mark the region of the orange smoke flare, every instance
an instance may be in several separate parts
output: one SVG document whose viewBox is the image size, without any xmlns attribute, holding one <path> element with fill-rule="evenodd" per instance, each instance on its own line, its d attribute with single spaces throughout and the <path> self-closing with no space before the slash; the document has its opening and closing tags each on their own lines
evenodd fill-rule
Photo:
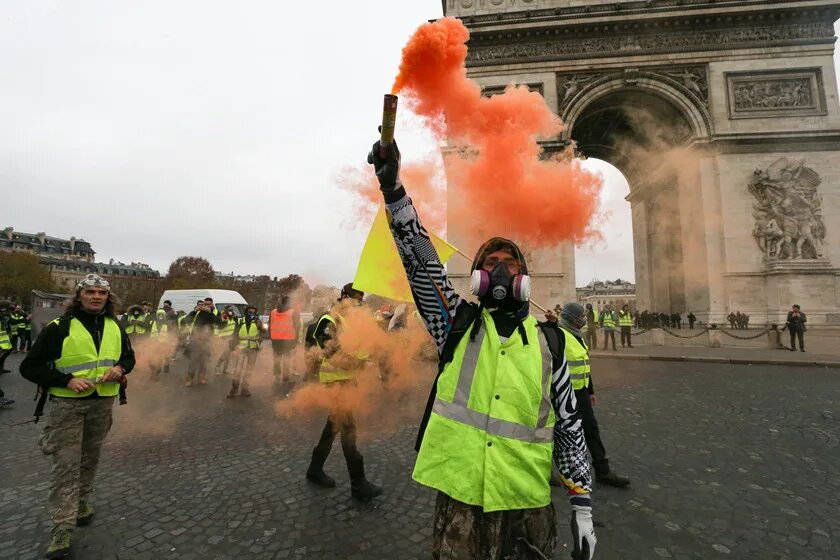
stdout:
<svg viewBox="0 0 840 560">
<path fill-rule="evenodd" d="M 460 20 L 449 17 L 421 25 L 404 48 L 402 61 L 392 91 L 401 94 L 415 113 L 422 116 L 438 137 L 447 139 L 451 150 L 446 154 L 447 172 L 450 183 L 457 185 L 459 197 L 450 197 L 450 212 L 461 217 L 457 226 L 469 244 L 475 246 L 491 235 L 505 235 L 528 244 L 530 249 L 554 246 L 565 240 L 580 242 L 598 235 L 590 224 L 597 209 L 602 178 L 581 168 L 568 152 L 541 160 L 542 149 L 536 140 L 555 138 L 562 132 L 563 124 L 538 93 L 529 91 L 527 87 L 510 85 L 503 94 L 483 98 L 479 85 L 467 78 L 465 63 L 469 33 Z M 413 186 L 406 182 L 409 192 Z"/>
</svg>

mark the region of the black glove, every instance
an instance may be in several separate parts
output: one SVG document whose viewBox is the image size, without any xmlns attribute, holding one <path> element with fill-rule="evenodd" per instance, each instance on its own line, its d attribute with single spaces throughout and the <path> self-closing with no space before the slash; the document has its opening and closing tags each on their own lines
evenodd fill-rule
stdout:
<svg viewBox="0 0 840 560">
<path fill-rule="evenodd" d="M 391 142 L 385 146 L 386 158 L 380 157 L 380 143 L 378 140 L 373 146 L 367 157 L 368 163 L 374 165 L 376 175 L 380 184 L 380 190 L 385 194 L 393 193 L 402 186 L 399 176 L 401 157 L 396 141 Z"/>
</svg>

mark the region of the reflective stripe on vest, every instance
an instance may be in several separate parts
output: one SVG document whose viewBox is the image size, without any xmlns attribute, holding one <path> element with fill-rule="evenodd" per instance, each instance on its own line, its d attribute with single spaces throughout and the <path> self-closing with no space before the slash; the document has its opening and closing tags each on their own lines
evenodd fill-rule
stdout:
<svg viewBox="0 0 840 560">
<path fill-rule="evenodd" d="M 614 319 L 612 312 L 604 312 L 602 315 L 603 326 L 611 328 L 615 326 Z"/>
<path fill-rule="evenodd" d="M 630 313 L 624 313 L 619 310 L 618 316 L 619 326 L 632 326 L 633 322 L 632 317 Z"/>
<path fill-rule="evenodd" d="M 20 320 L 24 318 L 22 315 L 13 314 L 9 315 L 11 320 L 9 324 L 12 337 L 15 336 L 22 327 Z"/>
<path fill-rule="evenodd" d="M 11 341 L 9 333 L 5 329 L 0 322 L 0 350 L 8 350 L 12 349 Z"/>
<path fill-rule="evenodd" d="M 226 337 L 231 336 L 234 334 L 237 322 L 236 319 L 228 319 L 222 327 L 214 326 L 214 335 L 221 337 Z"/>
<path fill-rule="evenodd" d="M 436 398 L 413 473 L 414 480 L 437 489 L 462 502 L 482 507 L 485 512 L 543 507 L 551 501 L 549 479 L 552 461 L 554 414 L 550 398 L 553 361 L 543 334 L 531 315 L 523 323 L 529 343 L 526 347 L 516 331 L 504 344 L 500 340 L 489 312 L 482 313 L 483 324 L 474 342 L 465 334 L 456 349 L 452 361 L 445 366 L 438 380 Z"/>
<path fill-rule="evenodd" d="M 273 340 L 294 340 L 295 336 L 293 324 L 293 315 L 294 311 L 292 309 L 282 312 L 275 310 L 271 311 L 270 320 L 270 338 Z"/>
<path fill-rule="evenodd" d="M 168 332 L 168 325 L 161 320 L 156 320 L 152 323 L 151 327 L 150 338 L 157 338 L 161 335 L 167 336 Z"/>
<path fill-rule="evenodd" d="M 128 316 L 127 325 L 125 331 L 128 334 L 146 334 L 146 329 L 143 323 L 146 319 L 148 315 L 144 314 L 136 317 L 132 316 Z"/>
<path fill-rule="evenodd" d="M 585 344 L 581 344 L 573 335 L 564 329 L 560 328 L 565 338 L 565 355 L 573 389 L 578 390 L 588 387 L 590 383 L 590 363 L 587 349 Z"/>
<path fill-rule="evenodd" d="M 113 319 L 106 317 L 98 353 L 90 333 L 78 319 L 74 318 L 70 321 L 69 333 L 62 343 L 62 350 L 60 358 L 54 362 L 56 370 L 65 374 L 71 374 L 75 377 L 97 380 L 103 376 L 120 358 L 122 346 L 122 339 L 119 327 Z M 60 397 L 77 398 L 89 396 L 95 391 L 101 396 L 116 396 L 119 389 L 119 383 L 113 382 L 97 383 L 96 388 L 77 393 L 70 389 L 63 387 L 50 387 L 49 391 L 52 395 Z"/>
<path fill-rule="evenodd" d="M 258 349 L 260 345 L 260 337 L 256 322 L 251 322 L 249 326 L 243 321 L 239 329 L 239 347 L 245 349 Z"/>
<path fill-rule="evenodd" d="M 355 371 L 348 370 L 335 366 L 324 356 L 319 369 L 319 381 L 322 383 L 331 383 L 351 380 L 357 375 Z M 333 324 L 335 330 L 337 327 L 336 321 L 330 314 L 324 314 L 319 321 L 316 327 L 316 333 L 322 320 L 326 320 Z M 356 352 L 354 357 L 359 360 L 365 360 L 370 356 L 366 351 L 361 351 Z"/>
</svg>

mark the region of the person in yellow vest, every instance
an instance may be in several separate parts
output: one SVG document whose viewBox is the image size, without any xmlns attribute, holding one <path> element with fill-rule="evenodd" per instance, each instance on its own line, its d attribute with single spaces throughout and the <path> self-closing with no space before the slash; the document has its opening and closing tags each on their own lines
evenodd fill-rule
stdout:
<svg viewBox="0 0 840 560">
<path fill-rule="evenodd" d="M 222 313 L 220 322 L 214 326 L 214 334 L 217 350 L 219 353 L 215 368 L 217 375 L 223 375 L 228 373 L 231 355 L 237 346 L 234 336 L 238 323 L 237 319 L 232 306 L 227 306 Z"/>
<path fill-rule="evenodd" d="M 593 308 L 591 303 L 586 303 L 587 322 L 585 336 L 587 345 L 591 348 L 597 348 L 597 329 L 600 322 L 600 318 L 597 309 Z"/>
<path fill-rule="evenodd" d="M 624 304 L 618 314 L 618 320 L 621 336 L 621 346 L 623 347 L 633 348 L 631 340 L 631 332 L 634 320 L 628 304 Z"/>
<path fill-rule="evenodd" d="M 31 347 L 32 342 L 31 339 L 31 321 L 32 317 L 31 313 L 22 312 L 24 316 L 22 321 L 19 325 L 18 339 L 19 343 L 18 351 L 23 352 L 28 352 Z"/>
<path fill-rule="evenodd" d="M 367 159 L 373 164 L 384 196 L 392 234 L 403 263 L 415 303 L 439 351 L 438 375 L 429 397 L 416 447 L 418 452 L 413 479 L 438 491 L 433 522 L 432 558 L 485 560 L 555 558 L 556 525 L 549 481 L 553 463 L 557 466 L 570 496 L 573 559 L 591 560 L 596 544 L 590 497 L 591 478 L 581 424 L 564 354 L 557 350 L 558 329 L 538 324 L 529 307 L 530 279 L 524 256 L 513 241 L 492 237 L 478 250 L 471 269 L 470 290 L 480 303 L 469 303 L 455 291 L 410 198 L 399 180 L 400 155 L 394 142 L 385 147 L 387 158 L 379 157 L 380 143 L 375 143 Z"/>
<path fill-rule="evenodd" d="M 150 324 L 149 331 L 150 342 L 153 343 L 150 349 L 151 355 L 151 361 L 150 365 L 151 373 L 151 377 L 153 381 L 159 381 L 161 372 L 165 373 L 169 373 L 169 321 L 163 308 L 156 311 L 155 317 Z"/>
<path fill-rule="evenodd" d="M 326 474 L 323 468 L 337 434 L 341 433 L 341 443 L 351 481 L 351 497 L 361 501 L 368 501 L 382 494 L 382 489 L 366 479 L 364 468 L 364 460 L 356 445 L 356 426 L 352 411 L 346 410 L 334 409 L 328 417 L 319 441 L 312 453 L 311 461 L 306 473 L 307 480 L 321 487 L 332 488 L 336 485 L 335 480 Z M 357 372 L 364 367 L 364 362 L 367 356 L 363 353 L 351 356 L 341 350 L 338 339 L 338 331 L 344 328 L 337 312 L 339 306 L 334 306 L 332 310 L 319 318 L 314 335 L 317 346 L 322 350 L 323 356 L 318 373 L 320 383 L 331 384 L 351 382 Z M 361 306 L 365 293 L 357 290 L 349 283 L 342 288 L 338 302 L 352 301 Z M 340 400 L 340 393 L 336 398 Z"/>
<path fill-rule="evenodd" d="M 19 305 L 15 305 L 9 316 L 10 338 L 11 336 L 12 352 L 14 353 L 18 352 L 18 343 L 24 322 L 25 322 L 25 315 Z"/>
<path fill-rule="evenodd" d="M 143 305 L 133 305 L 128 308 L 127 312 L 123 318 L 123 326 L 125 331 L 131 338 L 135 345 L 141 340 L 147 338 L 151 325 L 152 318 L 146 310 L 148 307 L 144 301 Z"/>
<path fill-rule="evenodd" d="M 91 497 L 103 442 L 111 427 L 114 398 L 118 393 L 121 380 L 135 366 L 135 357 L 128 337 L 114 316 L 114 297 L 106 280 L 95 274 L 89 274 L 76 285 L 75 297 L 64 315 L 44 327 L 20 368 L 23 377 L 47 390 L 51 400 L 49 418 L 40 441 L 41 451 L 53 457 L 47 510 L 53 524 L 47 558 L 66 558 L 70 551 L 72 534 L 75 527 L 90 524 L 94 515 Z"/>
<path fill-rule="evenodd" d="M 12 350 L 12 346 L 10 332 L 10 327 L 8 323 L 8 317 L 6 313 L 6 308 L 0 305 L 0 359 L 0 364 Z M 0 388 L 0 407 L 12 404 L 16 401 L 12 399 L 6 398 L 2 388 Z"/>
<path fill-rule="evenodd" d="M 257 314 L 256 306 L 248 306 L 243 319 L 237 322 L 233 340 L 238 346 L 237 351 L 239 355 L 232 380 L 231 389 L 227 397 L 232 398 L 239 394 L 244 397 L 250 397 L 249 382 L 255 366 L 262 340 L 261 334 L 262 330 L 262 323 Z"/>
<path fill-rule="evenodd" d="M 615 474 L 611 469 L 604 445 L 601 439 L 599 427 L 594 411 L 596 401 L 587 346 L 582 338 L 581 331 L 586 324 L 587 316 L 585 310 L 579 303 L 574 302 L 564 305 L 559 316 L 558 327 L 563 336 L 562 343 L 579 410 L 587 446 L 591 456 L 596 480 L 600 483 L 620 488 L 626 488 L 631 483 L 628 478 Z"/>
<path fill-rule="evenodd" d="M 186 351 L 189 357 L 185 387 L 192 387 L 197 376 L 199 385 L 207 385 L 207 376 L 208 364 L 212 356 L 213 329 L 217 324 L 217 317 L 213 312 L 212 304 L 207 301 L 210 297 L 203 300 L 198 300 L 195 310 L 189 314 L 185 320 L 189 330 L 188 341 Z"/>
<path fill-rule="evenodd" d="M 603 350 L 607 350 L 608 342 L 611 340 L 613 351 L 617 351 L 615 337 L 616 315 L 609 304 L 606 304 L 600 314 L 600 320 L 603 331 L 604 339 Z"/>
<path fill-rule="evenodd" d="M 11 304 L 6 301 L 0 301 L 0 331 L 3 331 L 0 335 L 3 341 L 0 345 L 0 373 L 10 373 L 10 370 L 5 369 L 5 359 L 13 352 L 12 339 L 12 327 L 10 318 L 11 312 Z"/>
<path fill-rule="evenodd" d="M 276 309 L 272 310 L 269 316 L 269 335 L 271 340 L 273 355 L 273 369 L 275 380 L 275 387 L 284 394 L 291 383 L 291 377 L 293 373 L 292 359 L 297 340 L 297 333 L 300 327 L 299 315 L 290 302 L 290 297 L 284 295 L 279 302 Z"/>
</svg>

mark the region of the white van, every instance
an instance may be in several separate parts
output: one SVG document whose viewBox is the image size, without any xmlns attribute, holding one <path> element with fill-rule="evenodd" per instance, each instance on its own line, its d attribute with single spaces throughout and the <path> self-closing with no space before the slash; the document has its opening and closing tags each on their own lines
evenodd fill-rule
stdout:
<svg viewBox="0 0 840 560">
<path fill-rule="evenodd" d="M 248 304 L 246 300 L 237 292 L 232 290 L 214 289 L 189 289 L 185 290 L 167 290 L 163 292 L 159 302 L 158 309 L 163 308 L 163 302 L 167 300 L 172 301 L 172 306 L 175 311 L 182 311 L 189 313 L 194 310 L 198 300 L 203 300 L 208 297 L 212 298 L 215 306 L 220 312 L 224 310 L 225 306 L 229 305 L 233 307 L 238 317 L 244 316 L 244 312 Z"/>
</svg>

